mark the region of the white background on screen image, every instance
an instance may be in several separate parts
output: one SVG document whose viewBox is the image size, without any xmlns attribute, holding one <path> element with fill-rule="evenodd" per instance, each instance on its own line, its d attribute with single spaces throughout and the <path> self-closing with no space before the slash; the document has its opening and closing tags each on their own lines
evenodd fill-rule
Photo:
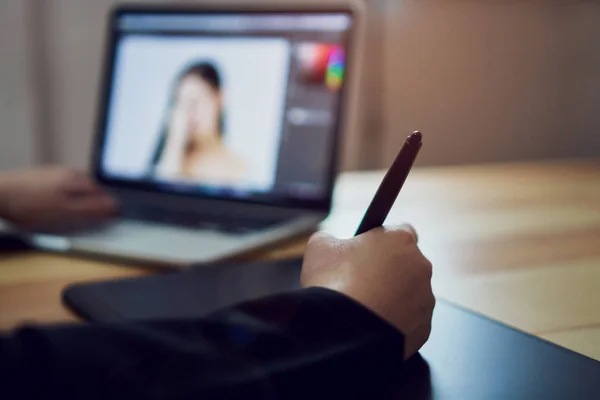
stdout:
<svg viewBox="0 0 600 400">
<path fill-rule="evenodd" d="M 248 178 L 244 188 L 267 192 L 273 185 L 284 110 L 291 45 L 284 39 L 207 38 L 139 37 L 123 37 L 115 62 L 115 80 L 107 130 L 108 135 L 103 165 L 104 172 L 111 176 L 133 179 L 138 179 L 146 175 L 163 126 L 173 85 L 177 76 L 188 64 L 205 61 L 213 62 L 221 74 L 224 99 L 225 125 L 224 139 L 228 148 L 245 159 L 250 167 Z"/>
</svg>

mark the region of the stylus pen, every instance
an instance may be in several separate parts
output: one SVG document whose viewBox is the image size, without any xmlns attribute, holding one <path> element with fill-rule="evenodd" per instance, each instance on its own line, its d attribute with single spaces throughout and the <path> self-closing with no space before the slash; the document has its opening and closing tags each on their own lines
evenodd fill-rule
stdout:
<svg viewBox="0 0 600 400">
<path fill-rule="evenodd" d="M 355 235 L 356 236 L 383 225 L 405 182 L 422 145 L 422 134 L 416 131 L 407 138 L 404 144 L 384 178 L 378 189 L 361 222 Z"/>
</svg>

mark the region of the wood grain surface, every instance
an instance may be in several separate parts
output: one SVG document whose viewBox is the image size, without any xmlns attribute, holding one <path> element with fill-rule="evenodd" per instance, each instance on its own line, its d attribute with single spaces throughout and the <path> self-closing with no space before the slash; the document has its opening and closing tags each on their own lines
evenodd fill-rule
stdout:
<svg viewBox="0 0 600 400">
<path fill-rule="evenodd" d="M 421 248 L 434 264 L 434 290 L 436 295 L 553 342 L 600 360 L 600 161 L 575 161 L 442 168 L 423 168 L 414 170 L 386 224 L 412 223 L 418 229 Z M 30 252 L 0 256 L 0 329 L 9 329 L 26 322 L 51 323 L 77 320 L 61 303 L 59 294 L 65 286 L 73 282 L 95 281 L 150 273 L 139 269 L 71 257 Z M 333 213 L 323 224 L 323 229 L 340 237 L 351 237 L 382 177 L 384 172 L 362 172 L 341 175 L 336 189 Z M 274 251 L 251 257 L 277 258 L 302 254 L 306 238 Z"/>
</svg>

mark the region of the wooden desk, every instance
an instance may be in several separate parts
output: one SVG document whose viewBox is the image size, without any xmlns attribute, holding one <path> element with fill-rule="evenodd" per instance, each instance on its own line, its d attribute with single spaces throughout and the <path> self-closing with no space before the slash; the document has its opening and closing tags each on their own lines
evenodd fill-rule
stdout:
<svg viewBox="0 0 600 400">
<path fill-rule="evenodd" d="M 418 169 L 414 171 L 388 220 L 389 224 L 409 221 L 419 229 L 421 248 L 434 264 L 434 288 L 437 296 L 465 306 L 520 329 L 600 360 L 600 162 L 581 163 L 550 163 Z M 25 321 L 44 322 L 71 321 L 76 319 L 61 305 L 60 292 L 65 285 L 75 282 L 101 280 L 147 273 L 122 266 L 41 253 L 5 255 L 0 261 L 0 329 L 10 328 Z M 339 236 L 348 237 L 352 235 L 382 176 L 380 172 L 343 174 L 338 183 L 333 214 L 324 224 L 324 229 Z M 304 240 L 268 256 L 277 256 L 302 253 Z"/>
</svg>

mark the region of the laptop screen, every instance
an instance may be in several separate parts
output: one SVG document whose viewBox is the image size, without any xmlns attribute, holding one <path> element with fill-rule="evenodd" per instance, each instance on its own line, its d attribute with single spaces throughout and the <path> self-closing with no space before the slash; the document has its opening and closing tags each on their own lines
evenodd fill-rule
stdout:
<svg viewBox="0 0 600 400">
<path fill-rule="evenodd" d="M 207 197 L 252 200 L 269 204 L 285 204 L 295 200 L 319 204 L 331 196 L 342 96 L 346 75 L 349 35 L 353 20 L 350 12 L 278 12 L 225 13 L 121 11 L 114 15 L 108 80 L 96 164 L 97 172 L 101 181 L 159 191 Z"/>
</svg>

